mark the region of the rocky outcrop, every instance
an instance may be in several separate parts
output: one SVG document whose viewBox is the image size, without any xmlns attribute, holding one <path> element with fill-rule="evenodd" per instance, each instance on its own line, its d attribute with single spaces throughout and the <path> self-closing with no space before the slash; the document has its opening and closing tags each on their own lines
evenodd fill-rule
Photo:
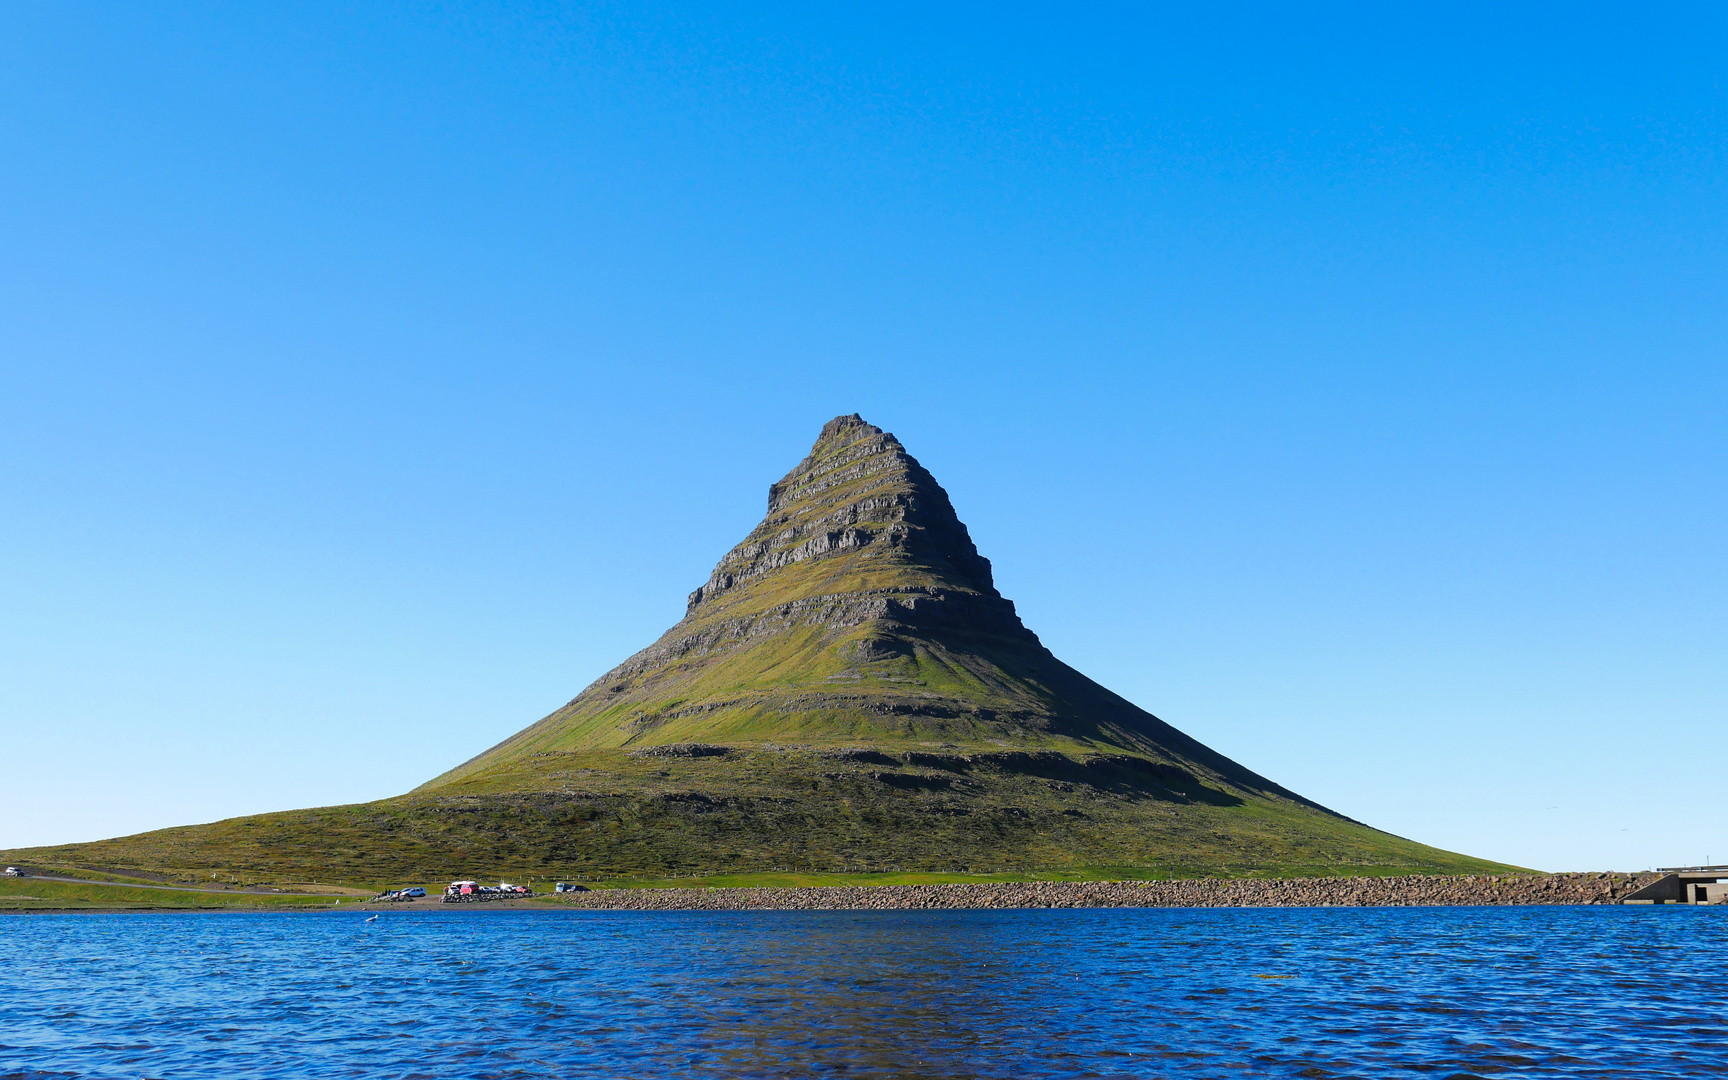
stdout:
<svg viewBox="0 0 1728 1080">
<path fill-rule="evenodd" d="M 998 600 L 989 562 L 979 554 L 944 490 L 893 436 L 853 415 L 831 420 L 823 429 L 810 455 L 769 490 L 767 517 L 738 545 L 722 559 L 707 582 L 689 595 L 690 611 L 758 578 L 794 564 L 875 546 L 887 557 L 906 559 L 951 579 L 959 588 Z"/>
<path fill-rule="evenodd" d="M 722 745 L 695 743 L 684 743 L 650 747 L 633 752 L 632 756 L 648 758 L 690 758 L 723 757 L 731 752 L 730 748 Z"/>
<path fill-rule="evenodd" d="M 1035 635 L 1021 624 L 1010 600 L 932 588 L 895 590 L 875 590 L 801 598 L 752 614 L 679 625 L 654 644 L 605 674 L 569 704 L 575 707 L 590 691 L 621 689 L 620 683 L 675 662 L 699 660 L 720 653 L 738 650 L 801 627 L 817 627 L 833 633 L 874 624 L 882 636 L 869 643 L 883 656 L 904 651 L 886 644 L 903 632 L 924 634 L 959 628 L 973 634 L 1012 635 L 1043 651 Z"/>
</svg>

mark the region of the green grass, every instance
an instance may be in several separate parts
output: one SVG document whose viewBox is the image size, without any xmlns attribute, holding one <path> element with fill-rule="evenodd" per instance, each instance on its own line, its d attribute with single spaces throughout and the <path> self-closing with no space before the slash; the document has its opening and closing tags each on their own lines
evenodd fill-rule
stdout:
<svg viewBox="0 0 1728 1080">
<path fill-rule="evenodd" d="M 1416 844 L 1286 799 L 1232 791 L 1198 779 L 1166 789 L 1059 758 L 1071 780 L 1017 772 L 978 758 L 941 767 L 840 758 L 817 748 L 752 750 L 705 758 L 640 757 L 621 750 L 542 755 L 440 789 L 373 803 L 256 816 L 62 848 L 0 853 L 10 863 L 164 871 L 184 882 L 216 880 L 251 885 L 315 880 L 373 887 L 471 877 L 624 883 L 742 880 L 984 880 L 1121 877 L 1289 876 L 1505 872 L 1513 868 Z"/>
<path fill-rule="evenodd" d="M 122 884 L 89 885 L 47 881 L 39 878 L 0 878 L 0 912 L 51 911 L 244 910 L 296 910 L 325 909 L 337 906 L 329 896 L 299 896 L 222 893 L 144 888 Z"/>
</svg>

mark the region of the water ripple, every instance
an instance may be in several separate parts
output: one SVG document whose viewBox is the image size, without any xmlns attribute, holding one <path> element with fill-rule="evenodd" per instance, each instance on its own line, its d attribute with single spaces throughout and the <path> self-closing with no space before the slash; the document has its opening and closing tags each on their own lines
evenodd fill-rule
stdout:
<svg viewBox="0 0 1728 1080">
<path fill-rule="evenodd" d="M 1632 1074 L 1728 1076 L 1728 1014 L 1714 983 L 1728 937 L 1728 912 L 1685 908 L 1399 908 L 690 913 L 585 912 L 388 915 L 374 924 L 341 914 L 19 916 L 0 920 L 0 1077 L 32 1078 L 465 1077 L 990 1078 L 1305 1077 L 1615 1077 Z"/>
</svg>

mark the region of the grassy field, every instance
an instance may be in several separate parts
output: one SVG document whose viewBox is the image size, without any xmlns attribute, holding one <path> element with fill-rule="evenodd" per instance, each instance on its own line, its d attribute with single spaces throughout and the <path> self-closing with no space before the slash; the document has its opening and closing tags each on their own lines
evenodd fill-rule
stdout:
<svg viewBox="0 0 1728 1080">
<path fill-rule="evenodd" d="M 99 884 L 77 884 L 49 881 L 38 878 L 0 878 L 0 912 L 57 911 L 270 910 L 299 910 L 330 909 L 355 900 L 322 895 L 268 895 L 150 888 L 118 882 Z"/>
</svg>

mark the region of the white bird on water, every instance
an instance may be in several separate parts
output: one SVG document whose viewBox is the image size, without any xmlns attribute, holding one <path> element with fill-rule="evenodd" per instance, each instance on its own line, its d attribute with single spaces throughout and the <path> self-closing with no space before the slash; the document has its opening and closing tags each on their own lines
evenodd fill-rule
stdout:
<svg viewBox="0 0 1728 1080">
<path fill-rule="evenodd" d="M 378 920 L 380 914 L 374 914 L 364 921 L 368 923 L 373 922 Z"/>
</svg>

